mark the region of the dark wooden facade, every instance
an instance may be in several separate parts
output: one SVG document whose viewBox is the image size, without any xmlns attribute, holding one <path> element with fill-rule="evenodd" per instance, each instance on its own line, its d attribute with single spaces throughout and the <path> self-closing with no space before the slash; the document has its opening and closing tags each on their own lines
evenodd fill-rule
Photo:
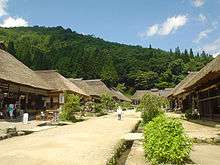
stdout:
<svg viewBox="0 0 220 165">
<path fill-rule="evenodd" d="M 16 115 L 18 116 L 23 112 L 27 112 L 30 114 L 36 114 L 37 112 L 37 110 L 41 110 L 45 108 L 44 100 L 45 96 L 47 96 L 48 91 L 27 86 L 20 84 L 18 84 L 3 80 L 0 80 L 0 99 L 1 107 L 0 112 L 4 107 L 6 105 L 12 104 L 16 105 Z"/>
</svg>

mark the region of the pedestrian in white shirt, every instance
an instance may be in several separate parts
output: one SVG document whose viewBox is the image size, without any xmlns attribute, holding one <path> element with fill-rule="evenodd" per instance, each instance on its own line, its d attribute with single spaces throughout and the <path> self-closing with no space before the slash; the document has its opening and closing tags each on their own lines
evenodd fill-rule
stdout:
<svg viewBox="0 0 220 165">
<path fill-rule="evenodd" d="M 117 110 L 118 121 L 119 120 L 123 119 L 122 118 L 122 108 L 119 106 Z"/>
</svg>

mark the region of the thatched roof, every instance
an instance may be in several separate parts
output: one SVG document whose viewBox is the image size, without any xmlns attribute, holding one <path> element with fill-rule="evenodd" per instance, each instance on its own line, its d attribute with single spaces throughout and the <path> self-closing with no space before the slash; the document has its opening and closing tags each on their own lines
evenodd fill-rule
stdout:
<svg viewBox="0 0 220 165">
<path fill-rule="evenodd" d="M 166 98 L 173 92 L 174 88 L 165 88 L 164 90 L 160 90 L 160 96 L 166 97 Z"/>
<path fill-rule="evenodd" d="M 197 85 L 199 85 L 203 83 L 206 83 L 215 79 L 219 77 L 220 77 L 220 55 L 219 55 L 209 63 L 199 71 L 197 75 L 193 77 L 193 78 L 188 84 L 185 88 L 192 88 Z"/>
<path fill-rule="evenodd" d="M 71 78 L 67 79 L 69 80 L 79 88 L 85 92 L 86 94 L 91 96 L 92 95 L 96 95 L 96 93 L 91 86 L 88 85 L 85 80 L 82 80 L 82 78 L 75 79 Z"/>
<path fill-rule="evenodd" d="M 104 94 L 109 94 L 110 96 L 114 96 L 110 89 L 99 79 L 96 79 L 92 80 L 83 80 L 89 85 L 90 89 L 92 89 L 90 92 L 94 93 L 91 95 L 100 96 Z"/>
<path fill-rule="evenodd" d="M 198 73 L 199 72 L 192 72 L 190 73 L 177 85 L 176 86 L 173 90 L 171 94 L 171 95 L 176 96 L 182 93 L 186 92 L 185 89 L 185 88 L 192 80 Z"/>
<path fill-rule="evenodd" d="M 50 90 L 50 88 L 45 81 L 42 80 L 36 73 L 19 61 L 13 56 L 6 52 L 2 50 L 0 50 L 0 79 L 7 81 L 24 85 L 40 89 Z"/>
<path fill-rule="evenodd" d="M 76 93 L 87 96 L 87 94 L 82 90 L 75 85 L 71 82 L 56 71 L 54 70 L 39 70 L 34 72 L 39 76 L 45 81 L 46 81 L 49 86 L 56 91 L 61 91 L 63 92 L 68 91 Z"/>
<path fill-rule="evenodd" d="M 101 96 L 102 94 L 106 94 L 106 93 L 123 101 L 131 101 L 130 99 L 125 96 L 120 92 L 115 89 L 111 88 L 110 90 L 101 80 L 98 79 L 94 80 L 83 80 L 82 78 L 72 79 L 74 78 L 70 78 L 68 79 L 78 87 L 84 91 L 85 93 L 91 96 Z"/>
<path fill-rule="evenodd" d="M 131 102 L 131 100 L 127 97 L 124 95 L 119 91 L 113 88 L 110 89 L 114 96 L 118 98 L 119 100 L 124 101 Z"/>
<path fill-rule="evenodd" d="M 132 99 L 141 100 L 142 98 L 145 94 L 150 94 L 148 93 L 153 94 L 159 96 L 160 95 L 160 91 L 157 89 L 152 89 L 150 90 L 136 90 L 135 94 L 132 96 Z"/>
</svg>

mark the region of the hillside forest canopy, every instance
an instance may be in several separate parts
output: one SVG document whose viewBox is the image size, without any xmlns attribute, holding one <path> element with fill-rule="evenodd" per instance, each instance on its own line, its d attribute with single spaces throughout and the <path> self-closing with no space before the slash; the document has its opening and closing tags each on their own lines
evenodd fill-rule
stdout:
<svg viewBox="0 0 220 165">
<path fill-rule="evenodd" d="M 90 79 L 101 79 L 109 86 L 117 87 L 122 91 L 126 91 L 131 93 L 138 89 L 147 89 L 156 88 L 163 89 L 169 87 L 173 87 L 178 83 L 191 71 L 197 71 L 214 58 L 212 56 L 204 52 L 195 54 L 192 49 L 181 51 L 179 47 L 176 47 L 175 50 L 166 51 L 159 49 L 152 48 L 150 44 L 148 48 L 137 46 L 128 45 L 105 41 L 92 35 L 82 35 L 68 28 L 66 29 L 60 26 L 56 27 L 43 27 L 36 26 L 32 27 L 0 28 L 0 40 L 6 45 L 5 49 L 19 60 L 29 67 L 34 70 L 43 70 L 50 69 L 57 70 L 66 77 Z"/>
</svg>

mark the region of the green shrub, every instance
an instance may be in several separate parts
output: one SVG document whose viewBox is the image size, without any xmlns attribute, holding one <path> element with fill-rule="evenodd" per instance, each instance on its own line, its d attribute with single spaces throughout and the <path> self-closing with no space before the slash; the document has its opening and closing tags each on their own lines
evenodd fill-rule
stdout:
<svg viewBox="0 0 220 165">
<path fill-rule="evenodd" d="M 192 108 L 191 108 L 187 110 L 186 109 L 185 116 L 185 117 L 188 121 L 189 119 L 194 120 L 199 119 L 199 117 L 198 113 L 192 110 Z"/>
<path fill-rule="evenodd" d="M 100 103 L 94 103 L 94 107 L 93 105 L 94 111 L 96 113 L 101 113 L 105 111 L 103 108 L 103 105 Z"/>
<path fill-rule="evenodd" d="M 114 99 L 108 94 L 103 94 L 100 99 L 101 105 L 102 103 L 102 108 L 108 111 L 108 110 L 112 110 L 116 108 L 116 103 Z"/>
<path fill-rule="evenodd" d="M 76 117 L 75 116 L 76 112 L 78 112 L 82 111 L 82 110 L 80 106 L 80 98 L 77 96 L 73 94 L 69 94 L 65 93 L 65 103 L 62 108 L 60 116 L 60 119 L 64 121 L 70 121 L 74 122 L 76 121 Z"/>
<path fill-rule="evenodd" d="M 153 164 L 161 164 L 165 163 L 174 164 L 179 164 L 183 163 L 189 158 L 189 154 L 191 150 L 192 146 L 191 140 L 185 135 L 183 127 L 181 123 L 178 119 L 170 118 L 165 117 L 164 115 L 161 115 L 155 118 L 145 126 L 144 133 L 144 147 L 146 156 L 149 161 Z"/>
<path fill-rule="evenodd" d="M 123 110 L 132 109 L 133 107 L 134 106 L 130 103 L 132 102 L 128 102 L 124 101 L 119 104 Z"/>
<path fill-rule="evenodd" d="M 161 98 L 158 96 L 150 94 L 145 94 L 141 101 L 140 105 L 138 106 L 138 110 L 141 111 L 141 116 L 143 120 L 143 124 L 145 124 L 149 122 L 155 117 L 156 117 L 164 112 L 162 111 L 161 106 L 164 104 Z"/>
</svg>

